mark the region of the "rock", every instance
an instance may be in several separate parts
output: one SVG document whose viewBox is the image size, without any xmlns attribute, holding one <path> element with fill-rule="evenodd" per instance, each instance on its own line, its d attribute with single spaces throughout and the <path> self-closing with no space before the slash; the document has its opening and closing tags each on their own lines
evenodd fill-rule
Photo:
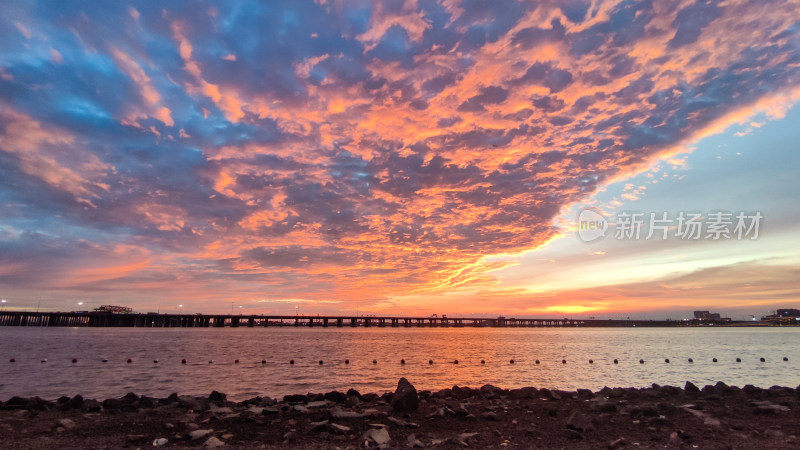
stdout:
<svg viewBox="0 0 800 450">
<path fill-rule="evenodd" d="M 52 403 L 43 401 L 37 397 L 33 398 L 25 398 L 17 396 L 14 396 L 2 405 L 0 409 L 7 410 L 27 410 L 44 409 L 44 407 L 40 407 L 37 405 L 42 405 L 48 403 L 52 404 Z"/>
<path fill-rule="evenodd" d="M 609 449 L 614 449 L 618 447 L 626 445 L 627 441 L 623 438 L 619 438 L 615 440 L 610 442 L 608 446 Z"/>
<path fill-rule="evenodd" d="M 583 434 L 575 430 L 571 429 L 567 429 L 565 432 L 565 436 L 569 439 L 578 440 L 583 440 L 584 438 Z"/>
<path fill-rule="evenodd" d="M 214 403 L 211 403 L 209 409 L 210 412 L 220 414 L 229 414 L 233 413 L 233 409 L 229 407 L 223 406 L 218 406 Z"/>
<path fill-rule="evenodd" d="M 204 442 L 203 446 L 209 448 L 221 447 L 226 445 L 224 442 L 216 437 L 213 436 Z"/>
<path fill-rule="evenodd" d="M 151 409 L 155 408 L 156 404 L 156 403 L 155 399 L 148 397 L 144 396 L 141 396 L 139 400 L 138 407 L 141 409 Z"/>
<path fill-rule="evenodd" d="M 721 426 L 721 422 L 717 419 L 712 417 L 706 417 L 704 421 L 704 425 L 709 426 L 717 427 Z"/>
<path fill-rule="evenodd" d="M 82 396 L 80 395 L 76 395 L 66 402 L 65 407 L 69 409 L 82 409 L 84 405 L 84 400 Z"/>
<path fill-rule="evenodd" d="M 400 378 L 396 391 L 392 397 L 391 404 L 392 408 L 396 411 L 403 412 L 414 411 L 418 409 L 419 404 L 419 400 L 416 389 L 414 387 L 406 378 Z"/>
<path fill-rule="evenodd" d="M 757 401 L 750 404 L 755 407 L 755 413 L 762 414 L 773 414 L 777 412 L 787 412 L 791 410 L 789 407 L 781 405 L 775 404 L 769 401 Z"/>
<path fill-rule="evenodd" d="M 215 431 L 212 429 L 197 429 L 199 430 L 190 431 L 189 436 L 191 440 L 198 440 L 203 438 L 209 435 Z"/>
<path fill-rule="evenodd" d="M 266 416 L 269 415 L 274 415 L 279 413 L 279 409 L 278 408 L 270 407 L 263 407 L 265 408 L 261 408 L 261 414 Z"/>
<path fill-rule="evenodd" d="M 128 403 L 120 399 L 105 399 L 102 403 L 103 409 L 111 411 L 111 410 L 115 410 L 120 409 Z"/>
<path fill-rule="evenodd" d="M 299 394 L 295 394 L 293 395 L 286 395 L 283 397 L 283 401 L 287 403 L 307 403 L 309 398 L 305 395 Z"/>
<path fill-rule="evenodd" d="M 153 441 L 153 445 L 154 447 L 165 446 L 169 443 L 168 439 L 164 438 L 158 438 Z"/>
<path fill-rule="evenodd" d="M 68 430 L 72 430 L 76 427 L 75 422 L 70 419 L 66 418 L 65 418 L 58 420 L 58 424 L 64 428 Z"/>
<path fill-rule="evenodd" d="M 407 446 L 410 448 L 424 448 L 425 444 L 421 441 L 416 438 L 415 434 L 410 434 L 407 439 Z"/>
<path fill-rule="evenodd" d="M 446 441 L 452 444 L 457 445 L 464 447 L 469 447 L 469 443 L 465 440 L 461 438 L 459 436 L 455 436 L 450 438 Z"/>
<path fill-rule="evenodd" d="M 346 393 L 347 398 L 348 397 L 355 396 L 360 400 L 363 400 L 361 394 L 356 390 L 352 388 L 350 388 Z"/>
<path fill-rule="evenodd" d="M 334 423 L 330 423 L 329 426 L 329 430 L 335 434 L 345 434 L 351 431 L 351 428 L 346 426 Z"/>
<path fill-rule="evenodd" d="M 245 411 L 252 414 L 258 415 L 262 415 L 264 411 L 265 408 L 256 406 L 254 405 L 249 405 Z M 277 414 L 277 409 L 275 411 Z"/>
<path fill-rule="evenodd" d="M 499 421 L 499 417 L 498 416 L 495 412 L 491 411 L 482 414 L 481 417 L 486 420 L 493 421 Z"/>
<path fill-rule="evenodd" d="M 352 407 L 357 406 L 361 404 L 361 401 L 358 396 L 352 395 L 347 397 L 346 405 Z"/>
<path fill-rule="evenodd" d="M 305 406 L 301 405 L 294 405 L 293 409 L 298 412 L 303 413 L 310 413 L 311 411 L 310 409 Z"/>
<path fill-rule="evenodd" d="M 764 432 L 764 436 L 773 439 L 779 439 L 781 440 L 785 438 L 785 434 L 782 431 L 773 429 L 769 429 Z"/>
<path fill-rule="evenodd" d="M 283 435 L 283 438 L 285 443 L 289 443 L 295 440 L 297 440 L 296 439 L 298 435 L 296 431 L 295 430 L 291 430 Z"/>
<path fill-rule="evenodd" d="M 324 421 L 315 422 L 311 422 L 309 425 L 309 431 L 314 432 L 319 432 L 326 431 L 330 422 L 327 420 L 322 420 Z"/>
<path fill-rule="evenodd" d="M 599 398 L 595 400 L 597 401 L 593 401 L 590 407 L 592 411 L 597 412 L 617 412 L 617 407 L 615 403 L 606 400 L 602 398 Z"/>
<path fill-rule="evenodd" d="M 694 384 L 689 381 L 688 380 L 685 384 L 684 389 L 686 392 L 696 393 L 700 391 L 700 389 Z"/>
<path fill-rule="evenodd" d="M 312 401 L 306 404 L 305 407 L 311 409 L 319 408 L 323 408 L 328 406 L 331 404 L 330 403 L 324 400 L 320 401 Z"/>
<path fill-rule="evenodd" d="M 514 399 L 531 399 L 535 398 L 538 394 L 538 389 L 531 387 L 523 387 L 525 388 L 514 389 L 510 390 L 509 393 L 510 397 Z"/>
<path fill-rule="evenodd" d="M 331 412 L 331 416 L 335 419 L 356 419 L 363 418 L 365 415 L 357 412 L 343 410 L 339 408 L 334 408 Z"/>
<path fill-rule="evenodd" d="M 178 399 L 180 405 L 188 409 L 196 411 L 200 411 L 208 409 L 209 405 L 209 400 L 206 398 L 199 398 L 191 396 L 179 396 Z M 105 408 L 105 401 L 104 406 Z"/>
<path fill-rule="evenodd" d="M 370 441 L 378 445 L 382 445 L 387 443 L 391 441 L 391 438 L 388 432 L 385 428 L 371 428 L 365 432 L 362 436 L 361 441 Z"/>
<path fill-rule="evenodd" d="M 324 399 L 335 403 L 340 403 L 345 402 L 348 398 L 349 397 L 345 394 L 337 391 L 332 391 L 325 394 L 324 395 Z"/>
<path fill-rule="evenodd" d="M 374 393 L 367 393 L 369 394 L 365 394 L 361 395 L 360 399 L 364 402 L 373 402 L 379 399 L 381 397 Z"/>
<path fill-rule="evenodd" d="M 226 394 L 218 392 L 219 391 L 212 391 L 208 398 L 209 401 L 212 402 L 219 404 L 225 403 L 227 398 Z"/>
<path fill-rule="evenodd" d="M 147 435 L 135 434 L 128 434 L 126 437 L 126 442 L 132 444 L 138 444 L 143 442 L 147 439 Z"/>
<path fill-rule="evenodd" d="M 404 427 L 417 428 L 419 427 L 419 425 L 413 422 L 408 422 L 394 417 L 388 416 L 387 420 L 398 426 Z"/>
<path fill-rule="evenodd" d="M 87 412 L 97 412 L 101 411 L 102 407 L 102 404 L 96 400 L 91 399 L 89 400 L 84 400 L 83 406 L 83 410 Z"/>
<path fill-rule="evenodd" d="M 594 426 L 591 419 L 586 415 L 577 411 L 573 411 L 569 417 L 566 427 L 569 429 L 575 430 L 583 432 L 594 430 Z"/>
<path fill-rule="evenodd" d="M 577 393 L 578 397 L 584 399 L 589 399 L 593 397 L 594 395 L 592 391 L 588 389 L 577 389 L 576 393 Z"/>
</svg>

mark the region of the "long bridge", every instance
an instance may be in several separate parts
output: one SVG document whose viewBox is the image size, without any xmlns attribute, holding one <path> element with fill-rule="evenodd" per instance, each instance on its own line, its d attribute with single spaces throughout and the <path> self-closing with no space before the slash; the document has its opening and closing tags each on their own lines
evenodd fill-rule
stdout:
<svg viewBox="0 0 800 450">
<path fill-rule="evenodd" d="M 285 326 L 304 327 L 385 327 L 399 328 L 422 327 L 618 327 L 668 327 L 681 325 L 680 321 L 660 320 L 642 320 L 550 319 L 514 318 L 499 317 L 487 318 L 463 317 L 445 317 L 349 316 L 263 315 L 177 314 L 135 313 L 124 314 L 104 312 L 52 312 L 0 311 L 0 326 L 63 327 L 134 327 L 161 328 L 184 327 L 188 328 L 227 327 L 281 327 Z"/>
</svg>

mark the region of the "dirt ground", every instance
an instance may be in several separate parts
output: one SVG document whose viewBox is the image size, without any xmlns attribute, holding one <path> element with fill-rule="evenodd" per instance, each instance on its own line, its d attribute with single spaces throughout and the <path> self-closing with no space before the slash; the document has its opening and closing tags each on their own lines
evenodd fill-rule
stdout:
<svg viewBox="0 0 800 450">
<path fill-rule="evenodd" d="M 416 392 L 412 387 L 380 395 L 352 391 L 286 396 L 282 399 L 256 398 L 237 403 L 227 401 L 224 394 L 214 392 L 208 397 L 173 396 L 157 399 L 129 394 L 121 398 L 101 401 L 63 397 L 56 402 L 15 397 L 0 404 L 0 447 L 8 449 L 39 449 L 62 448 L 100 449 L 162 447 L 281 448 L 463 448 L 760 448 L 800 448 L 800 390 L 779 386 L 768 389 L 730 387 L 720 383 L 700 389 L 688 383 L 684 388 L 661 386 L 643 389 L 606 388 L 597 392 L 582 390 L 570 392 L 530 388 L 507 390 L 491 386 Z"/>
</svg>

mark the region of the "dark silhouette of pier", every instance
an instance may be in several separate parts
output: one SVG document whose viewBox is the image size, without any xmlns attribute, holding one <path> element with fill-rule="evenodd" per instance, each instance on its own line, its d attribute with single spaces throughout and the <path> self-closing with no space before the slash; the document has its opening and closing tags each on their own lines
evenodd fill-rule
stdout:
<svg viewBox="0 0 800 450">
<path fill-rule="evenodd" d="M 406 317 L 384 316 L 349 316 L 259 315 L 173 314 L 138 313 L 120 314 L 101 312 L 49 312 L 3 311 L 0 315 L 0 326 L 63 327 L 148 327 L 161 328 L 184 327 L 188 328 L 201 327 L 280 327 L 284 326 L 305 327 L 381 327 L 401 328 L 422 327 L 517 327 L 525 328 L 588 327 L 669 327 L 681 325 L 679 321 L 663 320 L 649 320 L 543 319 L 495 317 L 491 318 L 459 317 Z"/>
</svg>

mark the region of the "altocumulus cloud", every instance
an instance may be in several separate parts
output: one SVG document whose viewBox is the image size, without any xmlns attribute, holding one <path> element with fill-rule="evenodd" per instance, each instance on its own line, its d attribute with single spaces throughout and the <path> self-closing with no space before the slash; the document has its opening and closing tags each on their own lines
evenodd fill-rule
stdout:
<svg viewBox="0 0 800 450">
<path fill-rule="evenodd" d="M 8 3 L 0 22 L 0 239 L 0 283 L 17 288 L 49 287 L 144 294 L 191 287 L 193 295 L 243 298 L 264 296 L 334 300 L 371 300 L 492 283 L 489 272 L 509 263 L 485 255 L 510 254 L 535 248 L 559 233 L 552 220 L 567 206 L 590 197 L 604 184 L 644 169 L 651 162 L 771 101 L 795 101 L 800 85 L 797 2 L 728 1 L 539 3 L 451 1 L 291 2 L 109 2 L 85 8 L 78 2 Z M 47 267 L 47 279 L 32 273 L 34 267 Z"/>
</svg>

